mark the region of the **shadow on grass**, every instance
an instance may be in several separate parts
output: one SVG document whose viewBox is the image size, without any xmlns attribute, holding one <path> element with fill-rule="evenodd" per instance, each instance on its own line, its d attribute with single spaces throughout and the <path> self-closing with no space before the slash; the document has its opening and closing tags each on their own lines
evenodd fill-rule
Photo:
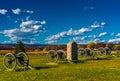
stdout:
<svg viewBox="0 0 120 81">
<path fill-rule="evenodd" d="M 99 57 L 89 58 L 83 59 L 81 57 L 81 60 L 72 61 L 75 63 L 85 63 L 86 61 L 93 60 L 112 60 L 114 58 L 111 56 L 102 56 L 104 57 Z"/>
<path fill-rule="evenodd" d="M 35 68 L 34 66 L 35 70 L 46 69 L 53 68 L 49 66 L 36 66 Z"/>
<path fill-rule="evenodd" d="M 35 70 L 46 69 L 57 67 L 58 67 L 58 64 L 56 63 L 47 63 L 43 66 L 36 66 L 32 68 L 35 68 Z"/>
<path fill-rule="evenodd" d="M 32 68 L 26 67 L 28 68 L 18 68 L 14 70 L 17 72 L 25 71 L 32 70 L 36 70 L 47 69 L 55 67 L 59 67 L 57 66 L 29 66 Z"/>
<path fill-rule="evenodd" d="M 87 59 L 82 60 L 84 59 L 80 60 L 76 60 L 66 62 L 68 63 L 75 64 L 80 63 L 84 63 L 89 60 Z"/>
<path fill-rule="evenodd" d="M 106 56 L 102 57 L 97 57 L 94 59 L 90 59 L 93 60 L 112 60 L 114 58 L 111 56 Z"/>
</svg>

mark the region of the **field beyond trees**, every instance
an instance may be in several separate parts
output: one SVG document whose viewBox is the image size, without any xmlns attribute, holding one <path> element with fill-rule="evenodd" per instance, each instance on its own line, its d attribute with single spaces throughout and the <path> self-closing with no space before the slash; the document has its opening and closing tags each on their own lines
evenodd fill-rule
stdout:
<svg viewBox="0 0 120 81">
<path fill-rule="evenodd" d="M 75 63 L 71 64 L 66 62 L 58 64 L 59 63 L 49 63 L 46 61 L 46 57 L 45 54 L 41 54 L 41 55 L 34 56 L 36 55 L 31 55 L 29 56 L 30 60 L 30 65 L 34 67 L 37 70 L 28 70 L 22 71 L 24 70 L 19 70 L 18 68 L 14 71 L 6 71 L 3 66 L 2 59 L 3 61 L 3 56 L 0 56 L 0 81 L 119 81 L 120 79 L 120 57 L 117 57 L 107 56 L 103 58 L 99 59 L 90 60 L 86 58 L 87 59 L 80 59 Z"/>
</svg>

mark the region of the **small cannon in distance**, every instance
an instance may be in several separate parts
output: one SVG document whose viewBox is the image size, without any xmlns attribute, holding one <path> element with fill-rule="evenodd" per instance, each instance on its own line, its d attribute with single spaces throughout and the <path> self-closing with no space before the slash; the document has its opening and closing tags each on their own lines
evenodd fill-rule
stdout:
<svg viewBox="0 0 120 81">
<path fill-rule="evenodd" d="M 100 48 L 92 50 L 85 48 L 79 48 L 78 51 L 78 56 L 83 56 L 81 57 L 86 56 L 94 57 L 94 55 L 101 56 L 111 55 L 111 51 L 110 48 L 104 47 L 106 48 L 101 47 Z"/>
</svg>

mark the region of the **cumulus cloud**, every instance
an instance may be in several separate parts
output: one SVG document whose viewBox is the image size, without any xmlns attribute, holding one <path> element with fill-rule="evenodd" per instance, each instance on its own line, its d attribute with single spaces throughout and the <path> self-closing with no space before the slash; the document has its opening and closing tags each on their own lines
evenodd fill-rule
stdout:
<svg viewBox="0 0 120 81">
<path fill-rule="evenodd" d="M 120 36 L 120 33 L 119 33 L 115 36 Z"/>
<path fill-rule="evenodd" d="M 107 35 L 107 32 L 102 32 L 104 33 L 100 33 L 99 36 L 100 37 Z"/>
<path fill-rule="evenodd" d="M 15 14 L 20 14 L 21 10 L 22 9 L 16 8 L 18 9 L 12 9 L 12 12 Z"/>
<path fill-rule="evenodd" d="M 109 39 L 108 42 L 111 43 L 116 43 L 120 42 L 120 38 L 116 38 L 114 39 Z"/>
<path fill-rule="evenodd" d="M 82 37 L 74 37 L 71 39 L 69 40 L 72 41 L 77 42 L 77 43 L 82 41 L 83 42 L 87 37 L 88 36 L 84 36 Z"/>
<path fill-rule="evenodd" d="M 24 12 L 31 14 L 33 14 L 35 12 L 31 10 L 27 10 Z"/>
<path fill-rule="evenodd" d="M 68 31 L 64 31 L 55 35 L 49 36 L 45 39 L 45 40 L 49 42 L 49 41 L 53 41 L 58 40 L 64 37 L 71 36 L 75 36 L 80 35 L 84 33 L 92 31 L 91 29 L 87 28 L 82 28 L 77 30 L 73 30 L 71 27 Z"/>
<path fill-rule="evenodd" d="M 93 25 L 89 26 L 94 29 L 99 28 L 101 28 L 105 26 L 106 24 L 106 22 L 100 22 L 102 23 L 94 22 Z"/>
<path fill-rule="evenodd" d="M 28 21 L 24 21 L 21 23 L 19 28 L 9 29 L 11 30 L 5 30 L 0 33 L 4 34 L 6 36 L 10 37 L 10 40 L 13 41 L 23 40 L 27 40 L 29 43 L 31 40 L 31 38 L 35 38 L 35 37 L 40 35 L 41 33 L 45 32 L 45 28 L 42 27 L 41 22 L 41 21 L 30 20 Z"/>
<path fill-rule="evenodd" d="M 23 21 L 20 25 L 20 27 L 25 27 L 37 24 L 41 24 L 41 21 L 27 20 L 29 21 Z"/>
<path fill-rule="evenodd" d="M 107 32 L 103 32 L 98 35 L 90 35 L 87 37 L 92 38 L 96 38 L 94 39 L 98 38 L 102 38 L 100 37 L 105 36 L 107 35 Z"/>
<path fill-rule="evenodd" d="M 41 24 L 46 24 L 46 23 L 45 19 L 44 21 L 41 21 Z"/>
<path fill-rule="evenodd" d="M 94 35 L 90 35 L 87 37 L 92 38 L 100 38 L 98 36 Z"/>
<path fill-rule="evenodd" d="M 0 14 L 5 15 L 8 11 L 5 9 L 0 9 Z"/>
<path fill-rule="evenodd" d="M 107 34 L 107 32 L 103 32 L 98 35 L 89 35 L 88 37 L 95 40 L 92 41 L 97 42 L 99 41 L 100 42 L 101 37 L 108 35 Z"/>
<path fill-rule="evenodd" d="M 97 38 L 98 39 L 94 39 L 93 42 L 97 43 L 98 42 L 101 40 Z"/>
<path fill-rule="evenodd" d="M 23 10 L 19 8 L 15 9 L 12 9 L 12 11 L 13 13 L 18 15 L 18 14 L 22 13 L 26 13 L 33 14 L 35 12 L 31 10 Z"/>
<path fill-rule="evenodd" d="M 100 22 L 102 23 L 95 23 L 92 25 L 85 28 L 81 28 L 77 30 L 73 30 L 71 27 L 68 31 L 64 31 L 54 35 L 48 36 L 45 40 L 46 42 L 47 40 L 47 42 L 60 40 L 60 39 L 65 37 L 76 36 L 85 34 L 86 32 L 90 32 L 94 29 L 100 28 L 105 26 L 103 25 L 107 24 L 104 22 Z M 100 34 L 98 35 L 100 36 L 94 36 L 94 38 L 101 37 L 107 34 L 108 33 L 104 32 Z M 74 38 L 73 40 L 78 40 L 79 39 L 80 41 L 80 38 Z M 69 39 L 71 40 L 73 39 Z"/>
</svg>

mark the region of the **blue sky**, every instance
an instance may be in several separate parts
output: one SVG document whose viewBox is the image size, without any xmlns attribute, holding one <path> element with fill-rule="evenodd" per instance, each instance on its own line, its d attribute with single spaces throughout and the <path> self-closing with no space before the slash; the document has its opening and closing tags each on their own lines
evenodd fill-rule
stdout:
<svg viewBox="0 0 120 81">
<path fill-rule="evenodd" d="M 92 41 L 95 42 L 104 42 L 108 43 L 111 42 L 116 43 L 120 42 L 120 29 L 119 31 L 120 23 L 120 0 L 18 0 L 14 1 L 6 0 L 0 0 L 0 43 L 15 43 L 19 40 L 21 40 L 25 43 L 36 44 L 64 44 L 68 43 L 70 41 L 74 41 L 80 44 L 85 44 Z"/>
</svg>

